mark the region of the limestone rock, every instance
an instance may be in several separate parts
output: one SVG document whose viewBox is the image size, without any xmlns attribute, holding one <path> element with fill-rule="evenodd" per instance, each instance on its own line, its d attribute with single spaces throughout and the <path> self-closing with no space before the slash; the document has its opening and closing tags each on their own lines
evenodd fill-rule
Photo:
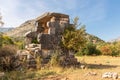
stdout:
<svg viewBox="0 0 120 80">
<path fill-rule="evenodd" d="M 118 73 L 114 72 L 105 72 L 102 76 L 102 78 L 110 78 L 117 79 L 118 77 Z"/>
<path fill-rule="evenodd" d="M 85 69 L 86 66 L 84 65 L 79 66 L 82 68 L 80 69 Z"/>
<path fill-rule="evenodd" d="M 118 72 L 117 74 L 116 72 L 112 74 L 112 78 L 114 79 L 118 79 Z"/>
<path fill-rule="evenodd" d="M 0 77 L 4 76 L 6 74 L 4 72 L 0 72 Z"/>
<path fill-rule="evenodd" d="M 84 75 L 86 76 L 96 76 L 98 74 L 95 72 L 89 72 Z"/>
</svg>

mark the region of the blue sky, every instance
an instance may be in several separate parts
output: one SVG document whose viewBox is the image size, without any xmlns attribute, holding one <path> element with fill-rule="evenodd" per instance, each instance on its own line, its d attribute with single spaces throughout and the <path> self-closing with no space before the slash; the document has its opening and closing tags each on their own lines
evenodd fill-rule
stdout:
<svg viewBox="0 0 120 80">
<path fill-rule="evenodd" d="M 108 41 L 115 38 L 120 37 L 120 30 L 119 32 L 120 26 L 120 0 L 0 0 L 0 12 L 2 13 L 3 19 L 3 20 L 5 23 L 4 27 L 16 27 L 18 26 L 27 20 L 29 20 L 37 17 L 46 12 L 57 12 L 64 13 L 70 15 L 71 20 L 72 19 L 77 16 L 81 19 L 80 20 L 81 23 L 86 25 L 86 31 L 91 34 L 95 35 L 106 41 Z"/>
</svg>

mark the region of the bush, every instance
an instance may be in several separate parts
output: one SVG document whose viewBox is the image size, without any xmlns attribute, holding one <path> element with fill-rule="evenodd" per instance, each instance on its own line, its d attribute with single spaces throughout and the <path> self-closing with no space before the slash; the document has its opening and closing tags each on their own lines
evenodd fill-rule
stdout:
<svg viewBox="0 0 120 80">
<path fill-rule="evenodd" d="M 9 37 L 0 33 L 0 47 L 1 47 L 5 45 L 9 45 L 14 44 L 14 41 Z"/>
<path fill-rule="evenodd" d="M 101 54 L 100 50 L 99 50 L 95 47 L 97 46 L 91 43 L 87 43 L 89 44 L 86 44 L 86 47 L 81 49 L 79 52 L 78 51 L 76 55 L 78 56 L 87 55 L 100 55 Z"/>
<path fill-rule="evenodd" d="M 16 53 L 16 48 L 12 46 L 5 46 L 1 48 L 0 49 L 0 69 L 4 71 L 10 71 L 15 69 L 15 65 L 16 59 L 14 56 Z"/>
<path fill-rule="evenodd" d="M 14 43 L 16 44 L 15 45 L 20 49 L 24 49 L 25 48 L 24 43 L 25 42 L 19 41 Z"/>
<path fill-rule="evenodd" d="M 55 50 L 55 51 L 52 55 L 50 61 L 50 66 L 59 66 L 59 55 L 60 55 L 58 51 L 59 50 Z"/>
<path fill-rule="evenodd" d="M 10 37 L 4 35 L 3 34 L 2 39 L 3 37 L 2 44 L 7 44 L 7 45 L 11 44 L 15 44 L 14 43 Z"/>
<path fill-rule="evenodd" d="M 112 51 L 109 45 L 104 45 L 106 46 L 102 46 L 100 50 L 101 50 L 103 56 L 104 55 L 112 55 Z"/>
</svg>

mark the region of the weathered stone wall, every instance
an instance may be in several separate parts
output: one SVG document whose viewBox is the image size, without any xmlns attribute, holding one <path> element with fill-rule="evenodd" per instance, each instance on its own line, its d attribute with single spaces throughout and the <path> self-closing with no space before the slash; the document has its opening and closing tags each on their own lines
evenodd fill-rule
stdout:
<svg viewBox="0 0 120 80">
<path fill-rule="evenodd" d="M 51 50 L 52 48 L 52 50 L 58 47 L 59 44 L 61 40 L 62 33 L 63 33 L 65 28 L 68 27 L 69 23 L 69 16 L 64 14 L 56 13 L 47 13 L 43 15 L 39 18 L 38 17 L 36 22 L 38 23 L 37 30 L 38 33 L 39 31 L 38 41 L 41 45 L 41 49 L 46 49 Z M 43 32 L 39 32 L 41 31 L 40 27 L 44 28 L 44 31 Z"/>
<path fill-rule="evenodd" d="M 55 35 L 43 34 L 38 38 L 40 39 L 39 42 L 41 45 L 41 49 L 56 49 L 56 45 L 57 47 L 60 41 L 60 39 Z"/>
</svg>

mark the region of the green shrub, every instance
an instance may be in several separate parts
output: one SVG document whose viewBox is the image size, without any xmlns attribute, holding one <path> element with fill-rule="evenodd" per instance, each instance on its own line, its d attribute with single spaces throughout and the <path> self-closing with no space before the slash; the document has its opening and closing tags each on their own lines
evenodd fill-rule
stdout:
<svg viewBox="0 0 120 80">
<path fill-rule="evenodd" d="M 76 55 L 78 56 L 87 55 L 100 55 L 101 54 L 100 50 L 99 50 L 95 47 L 97 46 L 91 43 L 87 43 L 89 44 L 86 44 L 86 47 L 81 49 L 79 52 L 78 51 Z"/>
<path fill-rule="evenodd" d="M 15 42 L 15 45 L 20 49 L 24 49 L 24 42 L 22 41 L 17 41 L 19 42 Z"/>
<path fill-rule="evenodd" d="M 2 39 L 3 37 L 2 44 L 8 44 L 6 45 L 10 44 L 14 44 L 14 43 L 11 38 L 5 35 L 4 36 L 3 34 Z"/>
<path fill-rule="evenodd" d="M 1 34 L 0 35 L 0 47 L 7 45 L 15 44 L 14 43 L 14 41 L 9 37 L 5 35 Z"/>
<path fill-rule="evenodd" d="M 59 54 L 58 50 L 54 50 L 56 51 L 52 54 L 50 61 L 50 66 L 58 66 L 59 64 Z"/>
</svg>

